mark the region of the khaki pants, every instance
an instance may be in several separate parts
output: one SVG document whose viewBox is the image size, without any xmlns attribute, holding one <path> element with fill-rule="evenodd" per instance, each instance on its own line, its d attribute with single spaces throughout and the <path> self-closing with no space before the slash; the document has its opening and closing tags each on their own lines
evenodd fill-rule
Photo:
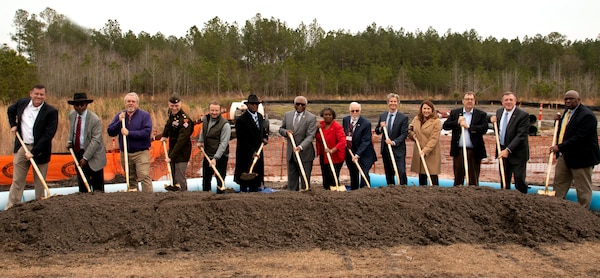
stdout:
<svg viewBox="0 0 600 278">
<path fill-rule="evenodd" d="M 589 209 L 592 197 L 592 179 L 591 181 L 593 167 L 588 167 L 576 169 L 571 169 L 567 167 L 563 156 L 559 156 L 556 162 L 555 171 L 554 184 L 553 188 L 556 193 L 555 196 L 564 199 L 571 186 L 573 186 L 576 190 L 578 202 L 584 207 Z"/>
<path fill-rule="evenodd" d="M 21 203 L 24 189 L 26 185 L 26 178 L 31 165 L 31 163 L 25 156 L 25 152 L 23 148 L 21 148 L 14 154 L 13 163 L 13 179 L 9 194 L 8 200 L 5 209 L 8 209 L 16 204 Z M 35 172 L 33 173 L 34 181 L 35 195 L 37 200 L 41 199 L 45 193 L 45 188 Z M 37 164 L 42 176 L 46 177 L 48 166 L 48 162 L 43 164 Z M 33 147 L 33 145 L 26 145 L 30 151 Z"/>
<path fill-rule="evenodd" d="M 152 180 L 150 176 L 150 157 L 149 150 L 146 150 L 133 153 L 128 153 L 129 173 L 130 189 L 138 189 L 138 182 L 141 182 L 142 186 L 142 192 L 153 192 Z M 125 168 L 124 153 L 121 151 L 121 164 L 124 170 Z"/>
</svg>

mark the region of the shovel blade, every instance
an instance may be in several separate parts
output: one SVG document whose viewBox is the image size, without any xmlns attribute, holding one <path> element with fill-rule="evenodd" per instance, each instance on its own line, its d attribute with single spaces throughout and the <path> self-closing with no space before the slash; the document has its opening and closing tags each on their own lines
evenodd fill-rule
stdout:
<svg viewBox="0 0 600 278">
<path fill-rule="evenodd" d="M 551 196 L 555 196 L 556 192 L 554 191 L 538 190 L 538 195 L 544 195 Z"/>
<path fill-rule="evenodd" d="M 243 180 L 252 180 L 258 176 L 258 174 L 256 173 L 242 173 L 240 177 Z"/>
</svg>

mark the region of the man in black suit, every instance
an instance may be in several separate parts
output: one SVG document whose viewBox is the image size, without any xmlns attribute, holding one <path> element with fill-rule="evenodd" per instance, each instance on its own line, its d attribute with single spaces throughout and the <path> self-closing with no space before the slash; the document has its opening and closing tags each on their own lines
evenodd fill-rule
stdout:
<svg viewBox="0 0 600 278">
<path fill-rule="evenodd" d="M 268 127 L 265 127 L 265 122 L 262 114 L 258 112 L 259 105 L 263 102 L 255 95 L 252 93 L 244 104 L 247 105 L 247 110 L 242 113 L 236 121 L 236 132 L 237 136 L 236 159 L 234 177 L 234 181 L 240 185 L 240 192 L 258 192 L 259 187 L 264 183 L 264 152 L 258 153 L 261 144 L 267 145 L 268 141 Z M 258 175 L 250 180 L 245 180 L 241 178 L 243 173 L 248 173 L 255 157 L 258 158 L 252 172 Z"/>
<path fill-rule="evenodd" d="M 372 137 L 371 122 L 365 117 L 361 116 L 361 105 L 357 102 L 352 102 L 349 106 L 350 115 L 343 118 L 343 123 L 342 123 L 347 142 L 347 147 L 345 159 L 349 172 L 351 184 L 351 190 L 355 190 L 366 186 L 366 183 L 360 175 L 356 162 L 359 164 L 366 177 L 370 185 L 370 180 L 369 171 L 377 159 L 372 142 Z M 353 156 L 349 153 L 348 149 L 352 150 Z"/>
<path fill-rule="evenodd" d="M 490 117 L 490 122 L 494 123 L 499 120 L 499 130 L 501 150 L 497 155 L 498 159 L 504 158 L 504 169 L 506 185 L 506 189 L 510 189 L 510 182 L 514 173 L 515 188 L 521 192 L 526 194 L 528 190 L 528 186 L 526 182 L 526 168 L 529 157 L 528 131 L 530 123 L 529 114 L 516 106 L 517 98 L 513 92 L 504 92 L 502 99 L 503 108 L 498 109 L 495 115 Z"/>
<path fill-rule="evenodd" d="M 600 163 L 600 154 L 597 131 L 597 119 L 594 113 L 587 107 L 580 103 L 580 97 L 578 91 L 570 90 L 565 93 L 564 100 L 566 108 L 562 118 L 558 117 L 560 129 L 558 137 L 557 144 L 551 147 L 550 152 L 556 153 L 557 159 L 555 168 L 554 189 L 557 197 L 564 198 L 572 184 L 576 189 L 578 202 L 586 208 L 590 207 L 592 195 L 592 173 L 594 166 Z"/>
<path fill-rule="evenodd" d="M 466 130 L 464 131 L 467 154 L 468 174 L 469 185 L 474 186 L 479 186 L 479 180 L 481 160 L 487 156 L 483 136 L 487 132 L 488 126 L 487 117 L 487 113 L 481 110 L 474 108 L 475 102 L 475 92 L 466 92 L 463 96 L 463 108 L 458 108 L 451 111 L 449 116 L 443 124 L 443 130 L 452 130 L 450 154 L 453 158 L 454 182 L 454 186 L 462 186 L 465 178 L 465 171 L 463 153 L 462 127 Z"/>
<path fill-rule="evenodd" d="M 10 190 L 7 204 L 5 209 L 8 209 L 21 201 L 26 182 L 26 177 L 31 164 L 31 158 L 35 161 L 41 173 L 45 178 L 48 168 L 48 164 L 51 158 L 52 140 L 57 130 L 58 120 L 58 111 L 53 107 L 45 102 L 46 94 L 46 88 L 42 85 L 35 85 L 29 93 L 30 97 L 20 99 L 12 105 L 8 107 L 7 113 L 12 135 L 19 134 L 26 145 L 27 149 L 23 149 L 21 144 L 17 138 L 15 138 L 14 147 L 13 170 L 13 180 Z M 34 176 L 34 183 L 36 199 L 41 199 L 44 195 L 45 189 L 41 181 L 36 174 Z"/>
<path fill-rule="evenodd" d="M 399 95 L 392 93 L 387 95 L 387 102 L 389 110 L 380 114 L 379 120 L 374 132 L 379 135 L 384 133 L 384 128 L 387 128 L 389 138 L 382 137 L 380 149 L 384 167 L 387 185 L 395 185 L 395 172 L 389 151 L 389 147 L 386 145 L 391 145 L 394 158 L 399 176 L 398 184 L 403 185 L 407 185 L 406 164 L 405 160 L 406 154 L 406 145 L 405 141 L 408 135 L 408 117 L 402 113 L 398 111 L 399 99 Z"/>
</svg>

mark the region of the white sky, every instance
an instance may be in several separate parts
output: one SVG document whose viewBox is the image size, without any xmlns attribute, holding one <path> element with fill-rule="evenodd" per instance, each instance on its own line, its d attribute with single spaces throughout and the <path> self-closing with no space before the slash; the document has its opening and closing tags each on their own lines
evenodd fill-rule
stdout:
<svg viewBox="0 0 600 278">
<path fill-rule="evenodd" d="M 596 39 L 600 34 L 600 0 L 504 0 L 498 1 L 474 0 L 414 0 L 410 1 L 394 0 L 318 0 L 291 1 L 279 0 L 213 0 L 209 1 L 179 0 L 162 1 L 108 0 L 84 1 L 62 0 L 2 0 L 0 7 L 0 45 L 5 43 L 14 48 L 14 44 L 10 39 L 10 33 L 14 33 L 13 19 L 16 11 L 22 9 L 32 14 L 40 14 L 47 6 L 66 16 L 79 25 L 87 28 L 101 30 L 109 19 L 117 20 L 124 32 L 131 30 L 136 34 L 144 31 L 152 35 L 160 32 L 166 36 L 182 37 L 194 24 L 201 30 L 205 23 L 217 16 L 224 22 L 231 24 L 235 21 L 241 27 L 259 12 L 264 20 L 274 18 L 286 23 L 289 28 L 295 29 L 302 22 L 308 25 L 315 19 L 325 31 L 345 30 L 354 33 L 364 30 L 374 22 L 380 27 L 391 27 L 395 30 L 403 28 L 408 32 L 425 31 L 431 26 L 442 36 L 448 29 L 460 33 L 474 28 L 483 39 L 489 36 L 509 39 L 531 37 L 540 34 L 544 36 L 552 32 L 558 32 L 566 36 L 568 40 Z"/>
</svg>

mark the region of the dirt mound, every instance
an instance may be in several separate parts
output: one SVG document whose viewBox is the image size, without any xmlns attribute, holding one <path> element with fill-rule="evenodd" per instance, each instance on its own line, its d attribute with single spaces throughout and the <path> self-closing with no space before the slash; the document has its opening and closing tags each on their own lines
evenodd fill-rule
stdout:
<svg viewBox="0 0 600 278">
<path fill-rule="evenodd" d="M 535 246 L 541 243 L 596 241 L 600 240 L 600 217 L 575 203 L 548 196 L 524 195 L 515 191 L 505 191 L 483 188 L 392 187 L 348 192 L 331 192 L 316 188 L 309 192 L 287 192 L 236 194 L 217 194 L 203 192 L 133 193 L 79 193 L 53 197 L 46 200 L 29 202 L 0 213 L 0 227 L 1 250 L 5 252 L 38 251 L 46 254 L 139 249 L 144 250 L 174 249 L 206 252 L 234 248 L 250 248 L 260 250 L 293 250 L 388 247 L 404 244 L 417 245 L 468 243 L 473 244 L 490 243 Z"/>
</svg>

